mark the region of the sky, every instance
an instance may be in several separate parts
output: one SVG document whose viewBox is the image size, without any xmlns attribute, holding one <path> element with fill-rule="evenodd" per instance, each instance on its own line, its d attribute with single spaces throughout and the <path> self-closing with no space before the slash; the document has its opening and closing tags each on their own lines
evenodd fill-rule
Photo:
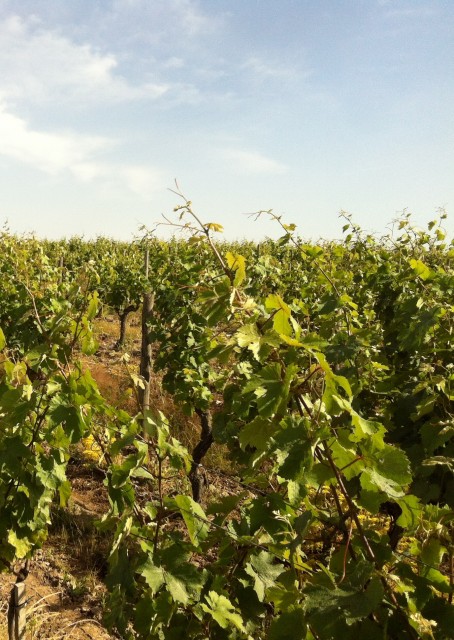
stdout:
<svg viewBox="0 0 454 640">
<path fill-rule="evenodd" d="M 413 213 L 415 223 L 424 227 L 443 207 L 449 215 L 444 227 L 454 236 L 454 2 L 450 0 L 45 0 L 0 0 L 0 225 L 6 224 L 11 231 L 53 238 L 76 235 L 92 238 L 101 235 L 127 240 L 138 234 L 142 224 L 150 228 L 164 215 L 171 216 L 180 199 L 171 191 L 176 181 L 203 221 L 223 224 L 226 239 L 279 237 L 277 225 L 263 216 L 257 222 L 247 213 L 270 209 L 286 223 L 295 223 L 303 239 L 340 238 L 343 223 L 338 214 L 344 209 L 368 232 L 387 233 L 390 223 L 405 211 Z M 165 236 L 170 230 L 161 226 L 159 233 Z"/>
</svg>

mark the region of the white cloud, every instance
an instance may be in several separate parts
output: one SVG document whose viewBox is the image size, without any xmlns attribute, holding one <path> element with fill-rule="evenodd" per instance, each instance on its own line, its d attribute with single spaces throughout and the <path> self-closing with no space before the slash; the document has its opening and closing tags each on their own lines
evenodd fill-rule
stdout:
<svg viewBox="0 0 454 640">
<path fill-rule="evenodd" d="M 69 169 L 82 163 L 97 152 L 109 146 L 109 141 L 99 136 L 87 136 L 71 134 L 51 133 L 36 131 L 29 128 L 26 121 L 7 111 L 5 106 L 0 105 L 0 154 L 31 165 L 47 173 L 54 174 L 64 169 Z"/>
<path fill-rule="evenodd" d="M 30 166 L 49 175 L 58 176 L 67 173 L 83 183 L 96 181 L 125 189 L 145 199 L 149 199 L 153 193 L 163 182 L 163 173 L 152 167 L 136 165 L 114 164 L 99 158 L 101 152 L 105 152 L 115 146 L 112 140 L 98 136 L 83 135 L 72 133 L 52 133 L 32 130 L 25 121 L 7 110 L 5 106 L 0 104 L 0 155 Z"/>
<path fill-rule="evenodd" d="M 251 174 L 280 174 L 285 173 L 287 169 L 283 164 L 279 163 L 274 160 L 256 152 L 234 149 L 226 149 L 221 151 L 220 155 L 230 166 L 236 172 Z"/>
<path fill-rule="evenodd" d="M 25 21 L 17 16 L 11 16 L 0 23 L 0 94 L 10 99 L 27 99 L 36 103 L 80 102 L 84 104 L 96 101 L 106 103 L 135 100 L 143 98 L 155 99 L 165 94 L 169 88 L 167 84 L 159 82 L 133 85 L 116 72 L 119 63 L 112 53 L 101 53 L 88 44 L 76 44 L 57 32 L 44 29 L 32 19 Z"/>
</svg>

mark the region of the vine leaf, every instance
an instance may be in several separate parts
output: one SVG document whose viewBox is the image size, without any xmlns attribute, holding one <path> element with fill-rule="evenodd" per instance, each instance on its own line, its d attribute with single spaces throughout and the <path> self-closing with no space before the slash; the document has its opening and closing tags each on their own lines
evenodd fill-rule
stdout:
<svg viewBox="0 0 454 640">
<path fill-rule="evenodd" d="M 226 257 L 227 262 L 229 269 L 235 272 L 233 284 L 236 287 L 240 286 L 244 280 L 246 276 L 246 262 L 244 256 L 227 252 Z"/>
<path fill-rule="evenodd" d="M 368 582 L 366 587 L 341 589 L 337 587 L 333 589 L 321 585 L 310 586 L 305 590 L 307 595 L 304 606 L 310 624 L 313 625 L 322 638 L 340 637 L 336 634 L 338 624 L 345 622 L 350 625 L 361 618 L 365 618 L 376 610 L 383 598 L 384 592 L 380 579 L 374 575 Z"/>
<path fill-rule="evenodd" d="M 304 612 L 301 608 L 295 608 L 292 610 L 284 613 L 274 619 L 271 625 L 268 637 L 268 640 L 303 640 L 306 638 L 307 630 L 305 619 Z"/>
<path fill-rule="evenodd" d="M 149 556 L 145 562 L 140 569 L 140 573 L 144 578 L 147 584 L 151 589 L 153 594 L 156 594 L 165 582 L 164 571 L 162 567 L 156 566 L 153 562 Z"/>
<path fill-rule="evenodd" d="M 289 307 L 278 294 L 270 294 L 265 301 L 265 308 L 269 311 L 274 311 L 273 320 L 273 327 L 276 332 L 285 336 L 290 336 L 292 333 L 292 327 L 290 322 L 291 312 Z"/>
<path fill-rule="evenodd" d="M 429 279 L 434 275 L 430 268 L 424 263 L 418 259 L 410 259 L 410 265 L 418 277 L 425 281 Z"/>
<path fill-rule="evenodd" d="M 210 591 L 206 597 L 207 604 L 203 603 L 200 605 L 204 611 L 212 616 L 215 621 L 224 629 L 226 629 L 231 625 L 232 625 L 241 632 L 246 633 L 241 615 L 236 610 L 234 606 L 229 599 L 224 596 L 213 591 Z"/>
<path fill-rule="evenodd" d="M 262 416 L 258 416 L 253 420 L 244 426 L 239 435 L 239 443 L 241 448 L 245 450 L 247 446 L 253 447 L 260 451 L 265 451 L 269 449 L 271 444 L 271 438 L 275 432 L 277 427 L 275 422 L 269 419 L 263 418 Z"/>
<path fill-rule="evenodd" d="M 202 312 L 206 319 L 208 326 L 214 326 L 225 317 L 230 308 L 232 292 L 229 278 L 226 276 L 215 286 L 202 290 L 197 301 L 202 305 Z"/>
<path fill-rule="evenodd" d="M 408 459 L 403 451 L 391 445 L 383 444 L 383 448 L 364 447 L 363 452 L 365 465 L 361 477 L 361 487 L 367 491 L 377 492 L 377 491 L 385 493 L 388 498 L 402 498 L 405 494 L 405 487 L 411 482 L 412 478 Z"/>
<path fill-rule="evenodd" d="M 265 598 L 265 592 L 267 588 L 274 586 L 277 577 L 284 571 L 284 566 L 273 564 L 274 556 L 268 552 L 262 551 L 257 555 L 251 557 L 250 561 L 245 568 L 245 572 L 254 579 L 254 589 L 260 601 L 263 602 Z"/>
<path fill-rule="evenodd" d="M 397 501 L 402 511 L 402 512 L 397 521 L 397 525 L 398 525 L 406 529 L 414 529 L 417 525 L 422 512 L 422 506 L 418 497 L 411 495 L 407 495 Z"/>
<path fill-rule="evenodd" d="M 28 537 L 19 538 L 14 530 L 10 530 L 8 534 L 8 543 L 15 548 L 16 552 L 15 551 L 16 558 L 20 559 L 25 557 L 29 553 L 33 546 L 32 542 L 30 541 Z"/>
<path fill-rule="evenodd" d="M 236 341 L 239 346 L 244 348 L 245 347 L 253 353 L 256 360 L 260 360 L 259 356 L 259 352 L 261 345 L 261 337 L 256 324 L 253 323 L 245 325 L 238 330 L 236 334 Z"/>
<path fill-rule="evenodd" d="M 187 528 L 190 539 L 193 545 L 198 547 L 201 541 L 207 537 L 209 530 L 209 525 L 202 507 L 190 497 L 186 495 L 177 495 L 174 499 L 181 512 Z"/>
<path fill-rule="evenodd" d="M 254 392 L 257 397 L 257 406 L 260 415 L 265 418 L 270 417 L 276 413 L 282 404 L 287 401 L 291 380 L 297 369 L 296 365 L 289 366 L 283 377 L 282 372 L 282 368 L 280 363 L 273 363 L 266 366 L 261 370 L 260 374 L 253 377 L 244 388 L 243 395 Z"/>
</svg>

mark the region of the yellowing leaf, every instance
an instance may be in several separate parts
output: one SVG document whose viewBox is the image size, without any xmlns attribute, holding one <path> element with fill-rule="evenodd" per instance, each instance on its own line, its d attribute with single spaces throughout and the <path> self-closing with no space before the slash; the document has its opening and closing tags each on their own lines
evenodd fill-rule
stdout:
<svg viewBox="0 0 454 640">
<path fill-rule="evenodd" d="M 18 559 L 23 558 L 27 555 L 32 548 L 32 543 L 26 537 L 22 538 L 18 537 L 14 530 L 10 530 L 8 534 L 8 541 L 16 550 L 15 554 Z"/>
<path fill-rule="evenodd" d="M 291 312 L 288 306 L 278 294 L 271 294 L 266 298 L 265 305 L 266 309 L 270 311 L 274 311 L 273 320 L 273 327 L 278 334 L 289 336 L 292 334 L 292 330 L 290 322 Z"/>
<path fill-rule="evenodd" d="M 284 342 L 291 346 L 299 347 L 303 347 L 304 345 L 300 342 L 299 341 L 284 334 L 280 334 L 282 335 L 280 336 L 283 341 Z"/>
<path fill-rule="evenodd" d="M 410 259 L 410 266 L 421 279 L 425 281 L 431 278 L 433 274 L 429 267 L 420 260 L 414 259 Z"/>
<path fill-rule="evenodd" d="M 223 227 L 221 224 L 215 223 L 210 222 L 205 224 L 205 228 L 210 231 L 217 232 L 223 232 Z"/>
<path fill-rule="evenodd" d="M 246 276 L 246 272 L 245 267 L 246 262 L 244 256 L 237 254 L 233 254 L 227 251 L 226 258 L 229 269 L 235 272 L 235 276 L 233 284 L 236 287 L 240 285 L 244 280 Z"/>
<path fill-rule="evenodd" d="M 247 347 L 254 355 L 257 360 L 259 359 L 258 353 L 260 349 L 261 343 L 261 337 L 257 327 L 255 323 L 250 323 L 252 324 L 245 325 L 239 329 L 236 335 L 237 344 L 241 347 Z"/>
</svg>

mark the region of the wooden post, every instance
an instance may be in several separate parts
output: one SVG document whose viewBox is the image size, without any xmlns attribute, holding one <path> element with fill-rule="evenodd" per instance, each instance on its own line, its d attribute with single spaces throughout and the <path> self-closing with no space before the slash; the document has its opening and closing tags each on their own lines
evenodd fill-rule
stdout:
<svg viewBox="0 0 454 640">
<path fill-rule="evenodd" d="M 24 640 L 25 636 L 26 626 L 26 587 L 25 582 L 20 582 L 14 585 L 15 597 L 15 640 Z"/>
<path fill-rule="evenodd" d="M 140 374 L 144 380 L 145 388 L 141 392 L 142 411 L 144 412 L 150 408 L 150 385 L 152 369 L 152 347 L 148 335 L 148 321 L 151 317 L 153 311 L 154 297 L 155 296 L 151 293 L 144 294 L 142 314 L 142 338 L 141 351 Z"/>
<path fill-rule="evenodd" d="M 151 318 L 154 304 L 154 296 L 152 292 L 146 291 L 143 296 L 142 319 L 142 335 L 141 350 L 140 373 L 144 380 L 145 388 L 140 390 L 139 394 L 143 412 L 147 411 L 150 407 L 150 385 L 152 369 L 152 349 L 148 334 L 148 322 Z M 149 248 L 145 248 L 144 265 L 145 275 L 148 280 L 149 268 Z"/>
<path fill-rule="evenodd" d="M 8 614 L 8 636 L 9 640 L 25 640 L 26 624 L 26 586 L 24 581 L 21 581 L 14 584 L 12 589 Z"/>
</svg>

